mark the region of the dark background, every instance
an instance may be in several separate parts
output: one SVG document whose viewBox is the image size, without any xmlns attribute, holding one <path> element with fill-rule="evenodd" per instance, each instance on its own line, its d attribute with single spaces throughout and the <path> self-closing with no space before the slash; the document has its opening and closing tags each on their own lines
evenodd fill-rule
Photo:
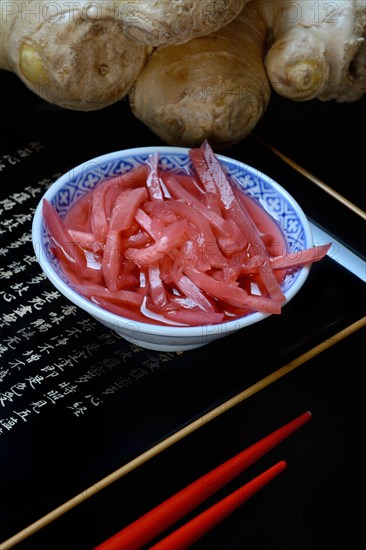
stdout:
<svg viewBox="0 0 366 550">
<path fill-rule="evenodd" d="M 313 413 L 312 420 L 210 500 L 211 504 L 282 458 L 289 463 L 286 471 L 194 546 L 198 550 L 262 550 L 270 548 L 285 550 L 323 550 L 337 546 L 357 549 L 364 533 L 365 392 L 363 382 L 365 329 L 342 341 L 222 415 L 111 486 L 103 490 L 18 545 L 19 550 L 48 549 L 88 550 L 190 482 L 281 425 L 308 409 Z M 120 418 L 112 417 L 117 430 L 120 423 L 132 456 L 188 422 L 281 366 L 363 316 L 365 312 L 365 284 L 331 260 L 313 268 L 307 287 L 296 302 L 289 304 L 282 323 L 266 323 L 266 346 L 260 328 L 213 345 L 184 355 L 185 359 L 168 366 L 120 405 Z M 162 143 L 146 127 L 132 116 L 126 101 L 98 112 L 86 113 L 67 111 L 42 101 L 24 87 L 13 74 L 0 72 L 3 113 L 1 119 L 0 152 L 12 151 L 30 141 L 47 142 L 47 154 L 40 156 L 37 167 L 40 174 L 66 170 L 82 161 L 112 150 Z M 322 103 L 318 101 L 294 103 L 273 95 L 267 112 L 253 133 L 281 151 L 360 207 L 365 208 L 365 98 L 354 104 Z M 296 172 L 261 145 L 251 136 L 222 153 L 257 167 L 272 176 L 295 196 L 310 218 L 360 255 L 364 254 L 364 222 Z M 109 464 L 99 464 L 112 433 L 108 416 L 98 420 L 99 438 L 91 439 L 89 428 L 85 426 L 85 450 L 72 457 L 73 449 L 78 448 L 77 434 L 62 432 L 62 426 L 55 423 L 54 428 L 60 430 L 67 466 L 75 459 L 80 467 L 108 470 Z M 39 450 L 43 453 L 42 468 L 25 460 L 24 468 L 28 475 L 48 479 L 64 479 L 77 490 L 79 479 L 72 480 L 45 438 Z M 34 494 L 25 494 L 23 486 L 13 486 L 12 505 L 23 499 L 38 502 L 36 477 L 33 481 Z M 121 454 L 110 459 L 111 467 L 127 459 Z M 6 511 L 8 496 L 0 495 L 0 508 Z"/>
</svg>

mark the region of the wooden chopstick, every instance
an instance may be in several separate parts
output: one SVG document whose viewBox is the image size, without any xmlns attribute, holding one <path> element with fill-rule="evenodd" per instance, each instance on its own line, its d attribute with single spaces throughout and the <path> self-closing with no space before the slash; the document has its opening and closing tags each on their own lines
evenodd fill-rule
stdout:
<svg viewBox="0 0 366 550">
<path fill-rule="evenodd" d="M 343 340 L 349 337 L 366 326 L 366 316 L 364 316 L 329 337 L 315 346 L 240 392 L 202 416 L 197 418 L 142 453 L 130 461 L 82 491 L 24 528 L 9 538 L 0 543 L 0 550 L 8 550 L 45 527 L 99 492 L 122 478 L 186 437 L 217 418 L 262 390 L 274 383 L 312 359 Z"/>
<path fill-rule="evenodd" d="M 148 543 L 228 483 L 300 427 L 310 420 L 312 414 L 307 411 L 263 438 L 206 474 L 142 516 L 131 524 L 97 546 L 94 550 L 138 550 Z"/>
<path fill-rule="evenodd" d="M 160 541 L 149 548 L 149 550 L 185 550 L 225 519 L 240 506 L 248 500 L 272 480 L 287 467 L 286 461 L 280 461 L 256 477 L 194 518 Z"/>
<path fill-rule="evenodd" d="M 258 136 L 253 134 L 251 137 L 258 143 L 269 150 L 280 158 L 292 168 L 317 186 L 329 195 L 359 216 L 364 220 L 366 220 L 366 215 L 365 211 L 350 201 L 350 200 L 343 196 L 303 167 L 279 150 Z"/>
</svg>

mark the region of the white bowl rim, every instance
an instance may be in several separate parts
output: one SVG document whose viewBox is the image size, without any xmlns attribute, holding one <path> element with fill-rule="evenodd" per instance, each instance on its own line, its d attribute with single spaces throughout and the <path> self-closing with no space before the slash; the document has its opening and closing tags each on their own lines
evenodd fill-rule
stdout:
<svg viewBox="0 0 366 550">
<path fill-rule="evenodd" d="M 210 325 L 186 326 L 173 326 L 136 321 L 118 315 L 108 311 L 88 300 L 76 292 L 72 287 L 67 285 L 50 266 L 40 251 L 40 244 L 42 240 L 42 227 L 43 223 L 42 208 L 43 199 L 51 200 L 70 178 L 85 170 L 90 164 L 97 164 L 119 158 L 129 156 L 145 155 L 156 152 L 176 154 L 187 154 L 192 148 L 157 145 L 118 150 L 89 159 L 72 168 L 58 178 L 46 191 L 40 199 L 33 217 L 32 228 L 32 243 L 38 262 L 48 278 L 58 290 L 72 302 L 87 312 L 95 318 L 100 319 L 112 326 L 120 328 L 122 323 L 127 331 L 131 326 L 139 328 L 139 334 L 161 335 L 163 337 L 197 337 L 202 336 L 202 331 L 212 328 L 212 335 L 216 334 L 213 329 L 221 327 L 223 333 L 229 333 L 262 320 L 273 314 L 256 312 L 224 322 Z M 310 247 L 313 241 L 311 227 L 305 214 L 298 202 L 276 181 L 258 169 L 242 161 L 220 154 L 215 154 L 219 159 L 231 163 L 236 163 L 255 173 L 263 180 L 280 192 L 291 205 L 296 212 L 300 219 L 304 229 L 306 245 Z M 285 293 L 286 299 L 285 305 L 294 297 L 304 284 L 309 274 L 311 265 L 306 265 L 301 267 L 295 284 Z"/>
</svg>

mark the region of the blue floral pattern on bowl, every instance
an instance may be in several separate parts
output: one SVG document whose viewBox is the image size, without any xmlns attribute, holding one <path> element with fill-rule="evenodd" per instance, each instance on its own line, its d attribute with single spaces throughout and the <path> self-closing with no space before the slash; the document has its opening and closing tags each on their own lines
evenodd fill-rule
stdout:
<svg viewBox="0 0 366 550">
<path fill-rule="evenodd" d="M 76 293 L 70 286 L 51 250 L 51 243 L 43 221 L 41 199 L 34 217 L 33 230 L 33 242 L 37 257 L 47 276 L 66 297 L 87 311 L 105 325 L 115 330 L 126 339 L 149 349 L 172 351 L 182 351 L 201 346 L 213 340 L 230 334 L 238 329 L 264 319 L 267 315 L 262 313 L 253 313 L 218 326 L 215 330 L 200 332 L 200 327 L 164 327 L 163 334 L 159 333 L 160 327 L 146 323 L 134 323 L 105 311 Z M 150 154 L 158 150 L 160 168 L 177 174 L 191 172 L 191 167 L 187 148 L 163 147 L 147 147 L 113 152 L 88 161 L 76 167 L 65 174 L 55 182 L 44 195 L 55 207 L 62 218 L 74 204 L 98 185 L 105 178 L 125 173 L 137 166 L 145 164 Z M 297 254 L 313 245 L 310 226 L 306 217 L 298 204 L 285 189 L 266 175 L 250 166 L 222 155 L 218 156 L 227 173 L 241 188 L 270 213 L 277 222 L 285 237 L 288 251 Z M 287 274 L 282 286 L 287 302 L 297 293 L 304 283 L 311 267 L 307 266 Z"/>
<path fill-rule="evenodd" d="M 288 249 L 291 253 L 299 252 L 311 245 L 306 234 L 303 221 L 299 217 L 292 198 L 278 184 L 262 173 L 252 167 L 220 155 L 217 155 L 224 164 L 227 174 L 232 178 L 253 198 L 261 204 L 272 216 L 280 226 L 286 238 Z M 105 178 L 126 173 L 135 167 L 146 163 L 149 153 L 137 154 L 125 157 L 122 151 L 122 157 L 105 162 L 96 160 L 86 163 L 85 168 L 82 173 L 74 177 L 71 170 L 68 179 L 52 199 L 52 203 L 60 214 L 62 218 L 72 205 L 93 189 Z M 187 152 L 173 153 L 166 153 L 163 147 L 160 157 L 160 165 L 161 169 L 175 173 L 184 173 L 191 172 L 191 165 Z M 58 265 L 57 261 L 49 251 L 50 244 L 48 234 L 44 228 L 43 233 L 43 246 L 48 251 L 47 255 L 54 268 L 66 283 L 66 280 Z M 288 291 L 299 275 L 299 270 L 287 275 L 282 287 L 284 292 Z"/>
</svg>

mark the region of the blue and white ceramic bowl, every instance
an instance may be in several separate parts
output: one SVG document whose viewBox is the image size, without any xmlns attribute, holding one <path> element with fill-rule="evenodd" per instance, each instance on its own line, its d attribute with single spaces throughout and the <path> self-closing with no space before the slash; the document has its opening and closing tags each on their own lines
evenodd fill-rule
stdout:
<svg viewBox="0 0 366 550">
<path fill-rule="evenodd" d="M 42 200 L 46 197 L 63 217 L 72 205 L 107 177 L 124 173 L 139 165 L 144 164 L 151 153 L 159 152 L 160 164 L 163 168 L 178 173 L 185 173 L 190 164 L 187 148 L 163 147 L 145 147 L 113 152 L 87 161 L 66 173 L 51 185 L 40 201 L 34 216 L 32 232 L 33 246 L 39 263 L 48 278 L 64 296 L 110 329 L 115 331 L 128 341 L 148 349 L 163 351 L 184 351 L 202 346 L 264 319 L 269 314 L 255 313 L 227 322 L 210 326 L 183 327 L 179 326 L 162 326 L 134 321 L 121 317 L 103 309 L 80 295 L 70 286 L 57 261 L 50 251 L 50 240 L 43 221 L 42 212 Z M 222 155 L 217 155 L 230 175 L 235 177 L 241 187 L 263 206 L 278 222 L 286 238 L 289 252 L 296 253 L 313 245 L 312 234 L 308 220 L 298 203 L 277 183 L 264 174 L 250 166 Z M 303 285 L 308 275 L 310 267 L 305 266 L 286 277 L 282 286 L 287 302 L 293 298 Z"/>
</svg>

